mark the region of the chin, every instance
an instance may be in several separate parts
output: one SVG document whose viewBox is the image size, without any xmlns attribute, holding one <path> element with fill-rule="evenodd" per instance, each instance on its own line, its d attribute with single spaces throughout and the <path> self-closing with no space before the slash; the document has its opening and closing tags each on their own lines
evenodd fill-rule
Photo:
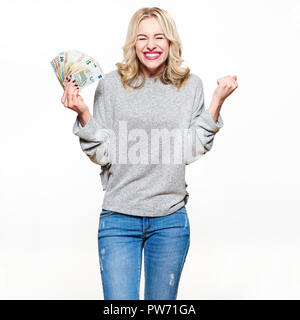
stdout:
<svg viewBox="0 0 300 320">
<path fill-rule="evenodd" d="M 148 67 L 151 68 L 157 68 L 164 64 L 165 63 L 165 59 L 164 61 L 153 61 L 143 60 L 143 64 Z"/>
</svg>

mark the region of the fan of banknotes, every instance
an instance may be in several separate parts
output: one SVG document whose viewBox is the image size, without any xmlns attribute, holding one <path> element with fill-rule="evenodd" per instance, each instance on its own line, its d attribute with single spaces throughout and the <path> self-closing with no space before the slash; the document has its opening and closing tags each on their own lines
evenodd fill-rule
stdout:
<svg viewBox="0 0 300 320">
<path fill-rule="evenodd" d="M 50 62 L 57 77 L 63 89 L 65 88 L 64 82 L 67 77 L 70 77 L 72 82 L 75 78 L 80 90 L 85 87 L 99 79 L 103 77 L 103 72 L 98 63 L 93 58 L 82 52 L 75 50 L 68 50 L 70 51 L 61 52 Z"/>
</svg>

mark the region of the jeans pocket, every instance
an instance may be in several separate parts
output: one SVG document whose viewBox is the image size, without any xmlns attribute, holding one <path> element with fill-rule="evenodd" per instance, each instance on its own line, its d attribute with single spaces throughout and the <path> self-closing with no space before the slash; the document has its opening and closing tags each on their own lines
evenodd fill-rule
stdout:
<svg viewBox="0 0 300 320">
<path fill-rule="evenodd" d="M 181 214 L 179 215 L 184 215 L 184 229 L 189 229 L 190 225 L 189 223 L 189 219 L 186 208 L 184 205 L 183 207 L 182 207 L 175 212 L 176 213 Z"/>
<path fill-rule="evenodd" d="M 186 207 L 184 206 L 182 207 L 176 211 L 176 213 L 180 213 L 187 214 Z"/>
</svg>

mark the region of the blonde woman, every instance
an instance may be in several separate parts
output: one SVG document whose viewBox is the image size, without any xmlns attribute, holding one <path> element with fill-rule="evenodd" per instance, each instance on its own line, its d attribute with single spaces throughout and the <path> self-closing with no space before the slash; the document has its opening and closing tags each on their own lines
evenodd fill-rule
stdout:
<svg viewBox="0 0 300 320">
<path fill-rule="evenodd" d="M 139 9 L 131 18 L 124 47 L 124 59 L 122 63 L 116 63 L 117 69 L 105 74 L 98 84 L 94 98 L 93 116 L 79 94 L 76 83 L 68 82 L 62 100 L 63 105 L 77 112 L 77 116 L 72 132 L 79 137 L 82 150 L 95 163 L 101 166 L 101 181 L 105 194 L 99 218 L 98 241 L 100 269 L 105 300 L 121 299 L 134 300 L 141 299 L 139 294 L 142 257 L 144 251 L 145 290 L 144 300 L 176 300 L 180 278 L 190 243 L 190 227 L 186 207 L 189 195 L 186 189 L 185 174 L 185 166 L 195 161 L 211 149 L 215 135 L 223 125 L 220 110 L 225 98 L 237 88 L 236 76 L 228 76 L 218 79 L 218 86 L 214 92 L 210 106 L 206 111 L 204 107 L 203 85 L 201 79 L 188 68 L 180 67 L 183 61 L 181 57 L 182 47 L 175 23 L 168 12 L 156 7 Z"/>
</svg>

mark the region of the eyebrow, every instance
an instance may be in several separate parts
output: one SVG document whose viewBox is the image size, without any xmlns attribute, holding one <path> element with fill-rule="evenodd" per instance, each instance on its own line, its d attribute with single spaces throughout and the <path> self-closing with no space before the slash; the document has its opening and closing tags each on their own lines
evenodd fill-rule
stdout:
<svg viewBox="0 0 300 320">
<path fill-rule="evenodd" d="M 164 33 L 158 33 L 154 34 L 154 36 L 160 35 L 164 35 Z M 140 36 L 146 36 L 148 35 L 142 34 L 138 34 L 137 37 Z"/>
</svg>

